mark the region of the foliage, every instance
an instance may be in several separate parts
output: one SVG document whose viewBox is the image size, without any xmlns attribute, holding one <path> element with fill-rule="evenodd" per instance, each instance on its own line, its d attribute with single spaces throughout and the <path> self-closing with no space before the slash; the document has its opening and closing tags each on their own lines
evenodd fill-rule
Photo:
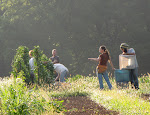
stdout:
<svg viewBox="0 0 150 115">
<path fill-rule="evenodd" d="M 55 102 L 48 100 L 47 102 L 46 100 L 41 94 L 37 93 L 35 95 L 35 91 L 34 89 L 29 91 L 29 90 L 25 84 L 22 80 L 21 78 L 6 78 L 2 80 L 4 81 L 0 81 L 0 94 L 1 98 L 0 109 L 1 114 L 18 115 L 36 114 L 40 114 L 45 111 L 49 111 L 51 110 L 51 112 L 55 111 L 58 112 L 62 111 L 63 105 L 62 107 L 61 102 L 53 101 Z M 55 103 L 55 106 L 59 107 L 57 108 L 53 108 L 53 103 Z M 53 111 L 52 110 L 53 109 Z"/>
<path fill-rule="evenodd" d="M 48 111 L 52 113 L 55 112 L 59 113 L 62 111 L 64 111 L 62 103 L 62 101 L 52 100 L 50 98 L 46 99 L 46 92 L 41 92 L 41 90 L 39 89 L 30 89 L 30 91 L 22 80 L 21 78 L 15 78 L 11 77 L 13 78 L 5 78 L 0 81 L 0 113 L 4 115 L 21 115 L 40 114 L 46 111 L 48 112 Z M 45 95 L 42 94 L 44 93 Z M 21 76 L 21 73 L 20 74 Z"/>
<path fill-rule="evenodd" d="M 50 103 L 54 109 L 54 112 L 60 113 L 61 111 L 65 111 L 64 108 L 65 107 L 61 104 L 65 101 L 62 100 L 60 101 L 56 100 L 52 101 L 54 102 L 50 102 Z"/>
<path fill-rule="evenodd" d="M 83 77 L 84 76 L 78 74 L 74 76 L 70 79 L 73 81 L 75 81 Z"/>
<path fill-rule="evenodd" d="M 15 55 L 13 60 L 12 63 L 12 72 L 11 72 L 15 78 L 16 77 L 18 76 L 18 72 L 19 73 L 22 71 L 23 72 L 25 77 L 25 80 L 28 84 L 31 80 L 30 81 L 30 76 L 29 61 L 29 53 L 28 55 L 29 49 L 25 46 L 19 46 L 17 50 L 16 51 L 16 55 Z"/>
<path fill-rule="evenodd" d="M 33 50 L 33 55 L 35 59 L 34 65 L 35 65 L 34 73 L 36 77 L 34 78 L 36 84 L 37 82 L 40 86 L 40 84 L 44 84 L 52 82 L 54 78 L 53 73 L 53 65 L 50 60 L 49 60 L 45 54 L 42 53 L 44 52 L 40 50 L 39 46 L 35 46 L 35 48 Z M 28 48 L 25 46 L 21 46 L 17 49 L 16 56 L 15 54 L 14 59 L 12 63 L 12 70 L 11 74 L 12 73 L 14 77 L 17 77 L 20 72 L 24 72 L 23 73 L 25 77 L 25 81 L 29 84 L 31 82 L 30 73 L 31 71 L 29 65 L 29 53 L 28 55 L 29 51 Z M 44 63 L 45 62 L 47 63 Z"/>
<path fill-rule="evenodd" d="M 127 42 L 130 46 L 134 48 L 137 54 L 137 58 L 140 66 L 141 67 L 140 72 L 144 73 L 149 71 L 149 58 L 150 54 L 148 50 L 150 49 L 149 37 L 150 37 L 150 17 L 149 13 L 150 9 L 150 0 L 126 0 L 122 1 L 118 0 L 113 0 L 109 1 L 105 0 L 63 0 L 31 0 L 0 0 L 0 40 L 2 40 L 1 46 L 3 51 L 6 53 L 1 53 L 0 59 L 3 65 L 8 65 L 0 68 L 6 73 L 10 70 L 9 65 L 11 61 L 13 54 L 13 49 L 23 44 L 26 46 L 31 47 L 35 45 L 39 45 L 44 51 L 46 55 L 49 55 L 49 51 L 55 48 L 58 50 L 58 54 L 61 60 L 70 70 L 71 74 L 75 75 L 78 74 L 83 74 L 87 75 L 92 72 L 95 68 L 96 64 L 88 62 L 87 57 L 98 57 L 98 49 L 100 45 L 106 45 L 110 51 L 113 63 L 114 63 L 116 69 L 118 66 L 118 56 L 121 52 L 119 48 L 120 43 Z"/>
<path fill-rule="evenodd" d="M 35 48 L 33 50 L 33 56 L 35 59 L 35 68 L 34 73 L 36 77 L 36 81 L 39 85 L 52 82 L 54 80 L 53 71 L 54 70 L 53 67 L 53 63 L 52 65 L 51 60 L 50 60 L 46 57 L 47 56 L 43 54 L 43 51 L 41 51 L 39 46 L 35 46 Z"/>
</svg>

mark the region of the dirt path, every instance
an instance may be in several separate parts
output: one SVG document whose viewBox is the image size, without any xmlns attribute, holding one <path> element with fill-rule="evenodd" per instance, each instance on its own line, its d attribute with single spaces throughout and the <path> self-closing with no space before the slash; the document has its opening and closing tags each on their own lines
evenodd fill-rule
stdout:
<svg viewBox="0 0 150 115">
<path fill-rule="evenodd" d="M 96 103 L 92 101 L 88 98 L 84 96 L 78 96 L 76 97 L 67 97 L 59 99 L 57 100 L 64 100 L 63 104 L 67 110 L 68 111 L 64 114 L 67 115 L 117 115 L 120 113 L 115 111 L 109 110 L 108 110 L 102 106 L 101 106 Z"/>
</svg>

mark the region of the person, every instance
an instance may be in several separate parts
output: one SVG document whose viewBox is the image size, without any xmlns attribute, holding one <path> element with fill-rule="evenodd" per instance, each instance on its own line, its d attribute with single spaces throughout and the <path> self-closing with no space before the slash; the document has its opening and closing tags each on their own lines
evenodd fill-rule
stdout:
<svg viewBox="0 0 150 115">
<path fill-rule="evenodd" d="M 34 66 L 35 68 L 34 63 L 35 58 L 32 56 L 33 50 L 30 50 L 29 53 L 30 60 L 29 61 L 30 71 L 31 69 L 30 73 L 30 77 L 32 81 L 33 84 L 34 82 L 34 76 L 35 78 L 34 73 Z"/>
<path fill-rule="evenodd" d="M 59 63 L 59 56 L 57 56 L 57 52 L 56 49 L 53 49 L 52 51 L 52 55 L 54 56 L 50 57 L 50 58 L 53 64 L 55 63 Z M 54 76 L 57 77 L 58 75 L 56 71 L 54 71 Z M 56 80 L 59 81 L 59 79 Z"/>
<path fill-rule="evenodd" d="M 133 48 L 129 48 L 129 45 L 126 43 L 121 43 L 120 48 L 121 50 L 123 55 L 135 55 L 135 68 L 133 69 L 131 69 L 130 74 L 130 81 L 133 89 L 133 84 L 135 88 L 135 89 L 139 89 L 138 76 L 138 62 L 137 62 L 135 50 Z"/>
<path fill-rule="evenodd" d="M 65 82 L 65 78 L 66 78 L 68 73 L 69 73 L 68 69 L 62 64 L 58 63 L 54 63 L 53 68 L 54 66 L 54 69 L 57 73 L 58 75 L 55 80 L 56 81 L 58 81 L 60 78 L 60 82 Z M 55 60 L 55 62 L 56 62 L 56 61 Z"/>
<path fill-rule="evenodd" d="M 99 52 L 101 53 L 98 58 L 88 58 L 89 60 L 93 60 L 99 62 L 98 66 L 97 67 L 97 72 L 99 73 L 97 73 L 99 81 L 100 86 L 100 90 L 101 89 L 105 88 L 103 86 L 103 82 L 102 75 L 104 77 L 105 81 L 106 81 L 109 88 L 110 89 L 112 89 L 112 86 L 109 80 L 107 70 L 106 72 L 107 68 L 107 62 L 109 62 L 113 70 L 115 69 L 112 63 L 109 52 L 106 48 L 106 46 L 102 45 L 101 47 L 100 45 Z"/>
<path fill-rule="evenodd" d="M 59 63 L 59 56 L 57 56 L 57 52 L 56 49 L 53 49 L 52 51 L 52 55 L 54 56 L 50 57 L 50 58 L 53 64 L 54 63 Z"/>
</svg>

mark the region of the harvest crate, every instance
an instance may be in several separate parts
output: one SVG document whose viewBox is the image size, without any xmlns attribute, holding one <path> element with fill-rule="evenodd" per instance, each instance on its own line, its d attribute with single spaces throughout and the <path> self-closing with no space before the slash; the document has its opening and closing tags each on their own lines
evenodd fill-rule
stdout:
<svg viewBox="0 0 150 115">
<path fill-rule="evenodd" d="M 122 88 L 127 87 L 125 88 L 129 87 L 128 83 L 130 80 L 130 71 L 128 70 L 121 70 L 117 69 L 117 71 L 116 69 L 114 73 L 117 87 L 121 87 Z"/>
</svg>

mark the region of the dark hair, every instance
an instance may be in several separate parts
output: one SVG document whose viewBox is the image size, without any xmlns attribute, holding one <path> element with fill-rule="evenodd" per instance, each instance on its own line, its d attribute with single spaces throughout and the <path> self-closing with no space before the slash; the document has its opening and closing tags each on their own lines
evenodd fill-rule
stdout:
<svg viewBox="0 0 150 115">
<path fill-rule="evenodd" d="M 127 53 L 127 48 L 125 48 L 121 47 L 121 49 L 125 50 L 123 52 Z"/>
<path fill-rule="evenodd" d="M 106 51 L 107 55 L 108 53 L 109 59 L 111 59 L 110 54 L 107 48 L 105 48 L 107 47 L 103 45 L 99 47 L 103 50 L 104 50 L 105 53 Z"/>
</svg>

